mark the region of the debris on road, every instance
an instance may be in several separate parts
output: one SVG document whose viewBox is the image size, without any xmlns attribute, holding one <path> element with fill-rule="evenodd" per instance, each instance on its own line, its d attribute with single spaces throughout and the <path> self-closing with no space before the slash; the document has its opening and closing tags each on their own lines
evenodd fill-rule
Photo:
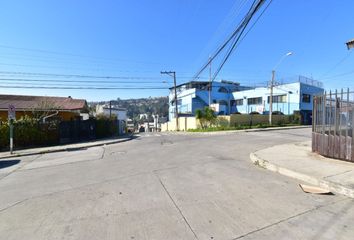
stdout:
<svg viewBox="0 0 354 240">
<path fill-rule="evenodd" d="M 299 184 L 300 188 L 306 193 L 321 194 L 335 195 L 333 193 L 329 191 L 329 190 L 314 186 L 307 185 L 303 184 Z"/>
</svg>

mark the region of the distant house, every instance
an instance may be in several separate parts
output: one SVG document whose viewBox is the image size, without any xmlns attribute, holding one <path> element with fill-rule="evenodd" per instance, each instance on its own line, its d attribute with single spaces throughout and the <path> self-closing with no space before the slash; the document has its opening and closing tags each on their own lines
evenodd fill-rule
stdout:
<svg viewBox="0 0 354 240">
<path fill-rule="evenodd" d="M 121 108 L 117 106 L 113 105 L 110 108 L 109 104 L 106 104 L 102 105 L 97 105 L 96 108 L 96 115 L 112 116 L 116 116 L 118 120 L 125 121 L 127 120 L 127 111 L 125 108 Z"/>
<path fill-rule="evenodd" d="M 125 108 L 121 108 L 117 106 L 113 105 L 106 104 L 102 105 L 97 105 L 96 108 L 96 116 L 99 115 L 103 115 L 108 117 L 111 116 L 115 116 L 117 119 L 118 126 L 119 130 L 119 134 L 124 134 L 126 130 L 125 131 L 127 124 L 127 111 Z"/>
<path fill-rule="evenodd" d="M 135 125 L 133 120 L 128 118 L 126 122 L 126 127 L 128 132 L 134 132 L 135 130 Z"/>
<path fill-rule="evenodd" d="M 82 99 L 74 99 L 70 97 L 61 97 L 39 96 L 11 95 L 0 95 L 0 121 L 8 121 L 8 111 L 9 105 L 15 106 L 16 112 L 16 119 L 25 116 L 36 117 L 44 120 L 51 118 L 55 118 L 64 121 L 72 120 L 80 118 L 80 113 L 88 113 L 88 108 L 86 100 Z"/>
</svg>

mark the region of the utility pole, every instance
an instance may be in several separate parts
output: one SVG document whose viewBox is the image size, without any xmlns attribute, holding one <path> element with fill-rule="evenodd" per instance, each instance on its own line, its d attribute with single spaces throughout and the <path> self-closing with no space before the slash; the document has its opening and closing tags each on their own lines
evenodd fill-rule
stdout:
<svg viewBox="0 0 354 240">
<path fill-rule="evenodd" d="M 164 74 L 166 74 L 172 77 L 173 77 L 174 83 L 174 94 L 175 108 L 175 112 L 176 126 L 176 130 L 179 131 L 178 114 L 177 96 L 176 81 L 176 72 L 174 71 L 162 71 L 159 73 Z"/>
<path fill-rule="evenodd" d="M 272 70 L 272 76 L 270 84 L 270 92 L 269 107 L 269 125 L 272 125 L 272 112 L 273 108 L 272 106 L 273 100 L 272 102 L 273 94 L 274 81 L 275 77 L 275 70 Z"/>
<path fill-rule="evenodd" d="M 112 111 L 111 108 L 112 110 L 111 102 L 110 100 L 109 103 L 109 115 L 111 120 L 112 115 Z"/>
<path fill-rule="evenodd" d="M 212 82 L 212 73 L 211 75 L 212 71 L 211 68 L 212 60 L 211 62 L 211 57 L 209 57 L 209 109 L 211 105 L 211 98 Z"/>
</svg>

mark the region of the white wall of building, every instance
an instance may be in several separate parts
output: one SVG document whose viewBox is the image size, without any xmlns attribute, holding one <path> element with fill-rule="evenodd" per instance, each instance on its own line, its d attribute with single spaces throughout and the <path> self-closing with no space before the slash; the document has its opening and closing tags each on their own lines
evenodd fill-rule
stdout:
<svg viewBox="0 0 354 240">
<path fill-rule="evenodd" d="M 108 107 L 105 105 L 97 105 L 96 108 L 96 114 L 102 114 L 106 116 L 109 116 L 111 112 L 111 114 L 116 116 L 118 120 L 125 121 L 127 120 L 127 113 L 126 109 L 114 108 L 112 107 L 110 111 L 109 106 Z"/>
</svg>

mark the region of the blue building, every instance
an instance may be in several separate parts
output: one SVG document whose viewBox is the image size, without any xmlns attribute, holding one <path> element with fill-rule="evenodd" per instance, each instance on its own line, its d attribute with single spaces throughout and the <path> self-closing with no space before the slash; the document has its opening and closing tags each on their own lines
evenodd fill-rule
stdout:
<svg viewBox="0 0 354 240">
<path fill-rule="evenodd" d="M 232 109 L 229 109 L 229 103 L 233 98 L 233 93 L 242 90 L 250 89 L 252 88 L 240 86 L 240 84 L 235 82 L 225 81 L 209 83 L 209 81 L 192 81 L 176 86 L 177 94 L 177 103 L 179 116 L 190 116 L 194 115 L 197 109 L 202 109 L 206 106 L 209 106 L 209 90 L 211 84 L 211 89 L 210 93 L 211 99 L 210 106 L 217 109 L 218 114 L 223 115 L 227 115 L 232 113 Z M 175 103 L 174 88 L 170 88 L 169 101 L 169 119 L 175 118 Z"/>
<path fill-rule="evenodd" d="M 210 107 L 213 108 L 218 115 L 228 115 L 234 113 L 248 114 L 252 113 L 269 114 L 269 105 L 270 89 L 267 87 L 258 87 L 254 88 L 242 86 L 238 83 L 227 81 L 213 82 L 210 93 L 211 98 Z M 324 89 L 320 82 L 299 75 L 298 79 L 288 83 L 276 85 L 273 89 L 273 112 L 281 114 L 292 114 L 296 111 L 300 112 L 305 123 L 311 123 L 313 100 L 313 96 L 323 93 Z M 197 81 L 192 81 L 177 86 L 177 101 L 178 111 L 180 116 L 190 116 L 194 115 L 197 109 L 202 109 L 206 106 L 209 106 L 209 82 Z M 170 88 L 169 100 L 170 104 L 169 109 L 169 119 L 175 118 L 174 88 Z"/>
<path fill-rule="evenodd" d="M 322 83 L 305 77 L 300 76 L 297 80 L 289 83 L 276 85 L 273 89 L 272 105 L 272 109 L 275 113 L 288 115 L 292 114 L 296 111 L 302 115 L 303 123 L 307 124 L 311 123 L 313 103 L 313 96 L 324 93 Z M 249 90 L 233 93 L 233 98 L 235 103 L 236 111 L 242 114 L 258 113 L 261 114 L 269 114 L 270 103 L 270 89 L 266 87 L 260 87 Z"/>
</svg>

